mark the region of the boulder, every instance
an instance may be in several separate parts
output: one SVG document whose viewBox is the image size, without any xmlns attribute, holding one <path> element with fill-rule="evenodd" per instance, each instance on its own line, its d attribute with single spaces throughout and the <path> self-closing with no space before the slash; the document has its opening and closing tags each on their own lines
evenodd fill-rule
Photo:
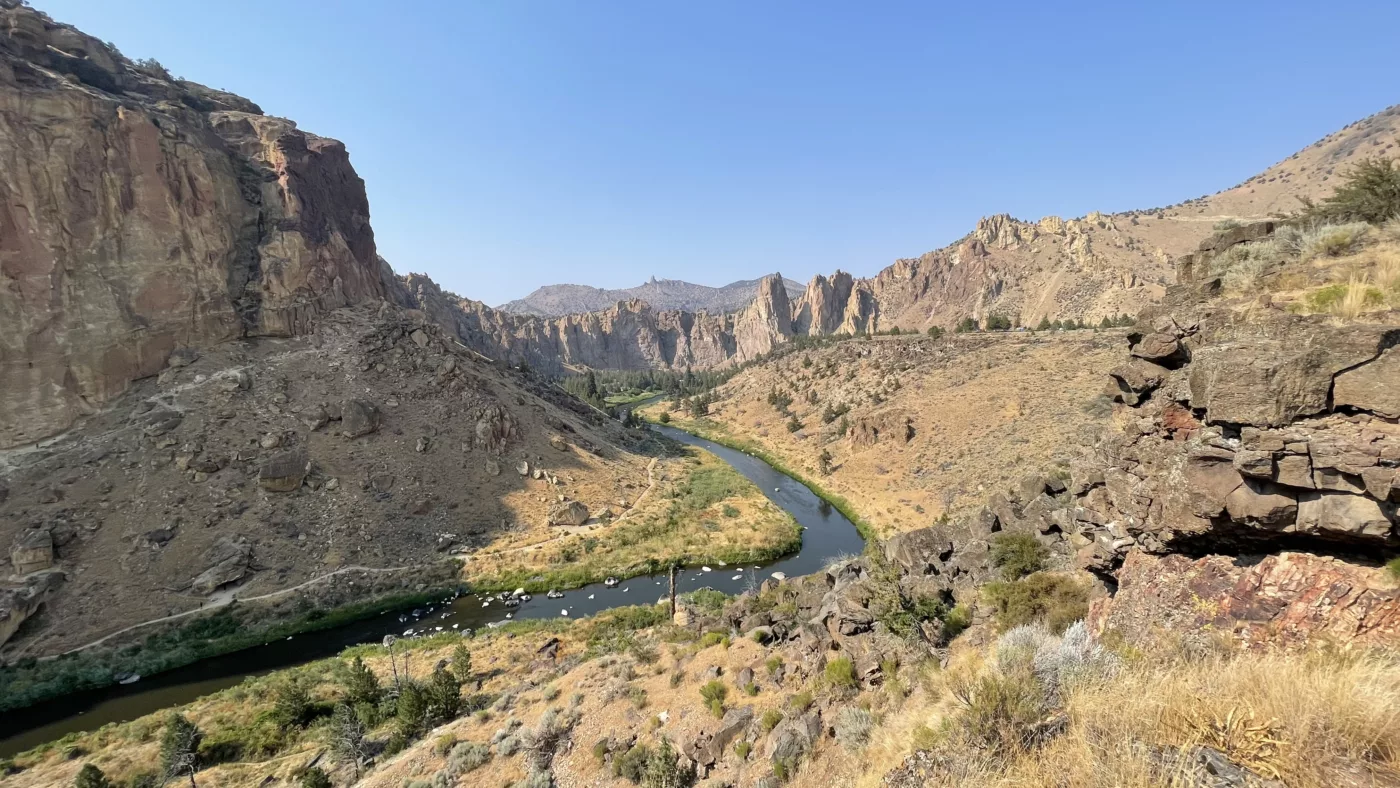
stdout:
<svg viewBox="0 0 1400 788">
<path fill-rule="evenodd" d="M 192 591 L 202 595 L 209 595 L 219 588 L 242 579 L 251 571 L 253 548 L 242 536 L 223 536 L 206 553 L 205 560 L 210 566 L 192 581 Z"/>
<path fill-rule="evenodd" d="M 1135 407 L 1151 392 L 1160 386 L 1167 372 L 1166 368 L 1152 362 L 1141 359 L 1134 359 L 1128 363 L 1119 366 L 1110 371 L 1110 381 L 1107 394 L 1116 401 Z"/>
<path fill-rule="evenodd" d="M 1285 526 L 1293 522 L 1298 512 L 1298 501 L 1280 486 L 1253 478 L 1247 478 L 1226 497 L 1224 505 L 1232 520 L 1271 528 Z"/>
<path fill-rule="evenodd" d="M 1298 505 L 1295 531 L 1303 533 L 1321 533 L 1325 534 L 1383 538 L 1391 536 L 1393 525 L 1384 508 L 1379 502 L 1364 495 L 1332 492 L 1308 492 L 1301 496 Z"/>
<path fill-rule="evenodd" d="M 508 410 L 498 404 L 492 404 L 478 409 L 473 415 L 474 425 L 473 434 L 475 447 L 499 455 L 504 453 L 517 434 L 517 422 Z"/>
<path fill-rule="evenodd" d="M 1376 359 L 1346 371 L 1336 376 L 1333 397 L 1335 407 L 1348 407 L 1371 412 L 1389 418 L 1400 418 L 1400 347 L 1391 347 L 1380 354 Z"/>
<path fill-rule="evenodd" d="M 1147 335 L 1131 348 L 1130 353 L 1135 358 L 1142 359 L 1167 368 L 1177 368 L 1185 359 L 1185 351 L 1179 339 L 1174 334 L 1158 333 L 1153 333 Z"/>
<path fill-rule="evenodd" d="M 380 411 L 374 403 L 364 399 L 351 399 L 344 402 L 341 407 L 341 424 L 340 433 L 347 438 L 356 438 L 377 431 L 380 425 Z"/>
<path fill-rule="evenodd" d="M 556 435 L 550 436 L 550 445 L 557 450 L 562 451 L 567 451 L 569 447 L 567 441 L 562 436 Z"/>
<path fill-rule="evenodd" d="M 1274 474 L 1274 462 L 1272 452 L 1255 450 L 1241 450 L 1236 452 L 1233 464 L 1236 470 L 1243 475 L 1264 479 L 1271 479 Z"/>
<path fill-rule="evenodd" d="M 305 448 L 298 448 L 276 454 L 263 463 L 259 470 L 259 483 L 263 489 L 273 492 L 291 492 L 300 488 L 311 469 L 311 462 Z"/>
<path fill-rule="evenodd" d="M 947 532 L 941 526 L 933 526 L 898 534 L 886 540 L 883 545 L 885 555 L 888 561 L 899 566 L 906 572 L 920 575 L 937 574 L 942 563 L 946 562 L 953 555 L 955 548 L 954 543 Z"/>
<path fill-rule="evenodd" d="M 589 520 L 589 508 L 579 501 L 567 501 L 551 510 L 548 516 L 547 524 L 553 526 L 581 526 Z"/>
<path fill-rule="evenodd" d="M 46 571 L 36 572 L 25 577 L 22 583 L 8 586 L 0 586 L 0 646 L 10 640 L 21 625 L 36 613 L 52 591 L 58 588 L 65 578 L 64 574 L 55 568 Z"/>
<path fill-rule="evenodd" d="M 765 759 L 773 763 L 784 762 L 791 764 L 810 754 L 822 731 L 820 714 L 813 712 L 809 712 L 799 717 L 791 717 L 779 723 L 770 733 L 764 753 Z"/>
</svg>

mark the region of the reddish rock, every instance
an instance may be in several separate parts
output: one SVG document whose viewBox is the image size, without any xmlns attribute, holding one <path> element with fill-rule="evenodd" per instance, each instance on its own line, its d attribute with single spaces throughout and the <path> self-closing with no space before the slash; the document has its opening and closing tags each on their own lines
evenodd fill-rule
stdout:
<svg viewBox="0 0 1400 788">
<path fill-rule="evenodd" d="M 1249 646 L 1299 646 L 1319 640 L 1341 645 L 1400 645 L 1400 590 L 1384 568 L 1359 566 L 1328 557 L 1286 551 L 1248 566 L 1226 556 L 1209 556 L 1196 560 L 1180 555 L 1154 556 L 1133 550 L 1118 572 L 1119 587 L 1115 596 L 1092 602 L 1088 623 L 1095 632 L 1116 631 L 1132 642 L 1144 642 L 1165 631 L 1180 634 L 1222 632 Z"/>
</svg>

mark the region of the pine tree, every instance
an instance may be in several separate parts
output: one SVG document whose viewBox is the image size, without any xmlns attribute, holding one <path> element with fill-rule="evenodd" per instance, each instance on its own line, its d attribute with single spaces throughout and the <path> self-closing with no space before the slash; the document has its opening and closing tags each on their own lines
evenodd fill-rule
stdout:
<svg viewBox="0 0 1400 788">
<path fill-rule="evenodd" d="M 428 686 L 429 717 L 439 724 L 456 718 L 460 714 L 461 702 L 461 681 L 451 673 L 439 667 L 433 673 Z"/>
<path fill-rule="evenodd" d="M 361 657 L 356 656 L 347 668 L 344 683 L 346 701 L 352 706 L 361 703 L 378 704 L 382 697 L 382 689 L 375 673 L 365 665 Z"/>
<path fill-rule="evenodd" d="M 472 657 L 470 651 L 462 644 L 458 644 L 453 651 L 451 659 L 452 670 L 459 681 L 464 684 L 470 681 L 472 676 Z"/>
</svg>

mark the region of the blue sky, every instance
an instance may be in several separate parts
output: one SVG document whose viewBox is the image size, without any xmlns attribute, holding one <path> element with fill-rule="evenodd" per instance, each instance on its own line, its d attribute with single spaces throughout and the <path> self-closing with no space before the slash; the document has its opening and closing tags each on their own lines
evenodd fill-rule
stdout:
<svg viewBox="0 0 1400 788">
<path fill-rule="evenodd" d="M 1317 2 L 985 3 L 698 0 L 414 2 L 115 0 L 35 0 L 36 7 L 115 44 L 130 57 L 156 57 L 177 75 L 244 95 L 309 131 L 343 140 L 368 187 L 379 250 L 399 272 L 426 272 L 446 288 L 493 305 L 559 281 L 625 288 L 654 275 L 717 285 L 774 271 L 801 280 L 838 268 L 869 276 L 899 257 L 916 256 L 963 236 L 980 215 L 1005 212 L 1025 218 L 1160 206 L 1233 185 L 1318 138 L 1400 100 L 1400 2 Z"/>
</svg>

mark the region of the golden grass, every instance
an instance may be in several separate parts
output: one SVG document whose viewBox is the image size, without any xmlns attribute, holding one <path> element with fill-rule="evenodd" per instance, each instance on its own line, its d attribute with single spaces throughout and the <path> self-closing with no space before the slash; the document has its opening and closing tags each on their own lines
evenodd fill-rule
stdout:
<svg viewBox="0 0 1400 788">
<path fill-rule="evenodd" d="M 969 786 L 1095 786 L 1133 788 L 1162 785 L 1173 777 L 1155 753 L 1199 746 L 1221 750 L 1236 763 L 1295 788 L 1347 785 L 1392 784 L 1400 780 L 1400 655 L 1320 650 L 1304 654 L 1224 653 L 1196 659 L 1137 660 L 1107 682 L 1078 688 L 1067 700 L 1068 730 L 1045 746 L 1004 762 L 964 749 L 959 753 L 957 784 Z M 882 775 L 901 761 L 918 726 L 956 728 L 957 707 L 933 687 L 927 687 L 887 721 L 868 749 L 875 770 L 861 785 L 877 786 Z M 949 667 L 956 672 L 986 669 L 973 657 Z"/>
</svg>

